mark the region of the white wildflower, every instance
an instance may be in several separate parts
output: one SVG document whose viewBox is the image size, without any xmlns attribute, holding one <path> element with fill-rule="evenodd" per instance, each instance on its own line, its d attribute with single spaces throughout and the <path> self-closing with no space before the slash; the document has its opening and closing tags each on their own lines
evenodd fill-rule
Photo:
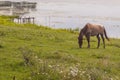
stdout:
<svg viewBox="0 0 120 80">
<path fill-rule="evenodd" d="M 110 80 L 113 80 L 113 78 L 110 78 Z"/>
<path fill-rule="evenodd" d="M 57 65 L 58 68 L 60 65 Z"/>
<path fill-rule="evenodd" d="M 74 67 L 73 69 L 71 66 L 70 70 L 70 74 L 74 77 L 78 75 L 78 68 Z"/>
<path fill-rule="evenodd" d="M 48 65 L 49 68 L 52 68 L 52 65 Z"/>
<path fill-rule="evenodd" d="M 62 69 L 60 72 L 61 73 L 63 73 Z"/>
<path fill-rule="evenodd" d="M 36 59 L 39 57 L 35 56 Z"/>
<path fill-rule="evenodd" d="M 37 74 L 39 75 L 41 73 L 38 72 Z"/>
<path fill-rule="evenodd" d="M 83 75 L 85 72 L 86 71 L 82 71 Z"/>
<path fill-rule="evenodd" d="M 27 79 L 32 80 L 32 78 L 30 77 Z"/>
</svg>

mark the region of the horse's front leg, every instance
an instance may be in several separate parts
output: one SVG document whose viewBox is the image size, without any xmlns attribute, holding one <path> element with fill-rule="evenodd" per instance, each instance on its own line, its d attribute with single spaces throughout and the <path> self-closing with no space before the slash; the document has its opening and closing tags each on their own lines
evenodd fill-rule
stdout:
<svg viewBox="0 0 120 80">
<path fill-rule="evenodd" d="M 90 34 L 86 35 L 86 36 L 88 44 L 88 47 L 86 48 L 90 48 Z"/>
<path fill-rule="evenodd" d="M 97 48 L 99 48 L 100 44 L 100 38 L 98 33 L 97 37 L 98 41 L 98 45 Z"/>
</svg>

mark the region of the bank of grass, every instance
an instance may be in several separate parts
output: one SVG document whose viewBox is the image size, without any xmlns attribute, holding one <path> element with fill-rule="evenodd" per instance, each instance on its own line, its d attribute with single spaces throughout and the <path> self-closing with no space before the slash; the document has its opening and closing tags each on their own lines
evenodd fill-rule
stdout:
<svg viewBox="0 0 120 80">
<path fill-rule="evenodd" d="M 17 80 L 119 80 L 120 78 L 120 39 L 110 39 L 110 42 L 106 41 L 106 49 L 103 48 L 103 44 L 101 43 L 100 49 L 96 49 L 97 43 L 97 39 L 93 37 L 92 39 L 91 37 L 91 48 L 89 49 L 86 48 L 87 44 L 86 40 L 84 39 L 83 49 L 79 49 L 77 41 L 78 33 L 78 32 L 70 30 L 58 29 L 52 29 L 47 27 L 34 25 L 30 24 L 23 24 L 25 25 L 20 24 L 16 24 L 10 21 L 8 16 L 7 18 L 0 17 L 0 80 L 13 80 L 14 77 Z"/>
</svg>

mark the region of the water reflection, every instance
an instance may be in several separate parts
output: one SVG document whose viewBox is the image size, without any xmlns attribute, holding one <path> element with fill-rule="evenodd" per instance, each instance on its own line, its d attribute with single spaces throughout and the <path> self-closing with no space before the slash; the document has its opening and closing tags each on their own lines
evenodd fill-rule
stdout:
<svg viewBox="0 0 120 80">
<path fill-rule="evenodd" d="M 109 36 L 113 38 L 120 38 L 120 16 L 119 18 L 120 11 L 117 9 L 120 8 L 120 6 L 109 6 L 99 5 L 85 4 L 69 3 L 55 3 L 51 2 L 53 3 L 38 3 L 37 10 L 38 11 L 33 11 L 30 13 L 23 16 L 24 17 L 28 16 L 32 16 L 36 18 L 35 19 L 36 24 L 40 25 L 49 26 L 53 28 L 72 28 L 72 29 L 76 28 L 80 28 L 85 27 L 83 26 L 87 23 L 91 23 L 100 24 L 104 25 L 107 31 L 108 35 Z"/>
</svg>

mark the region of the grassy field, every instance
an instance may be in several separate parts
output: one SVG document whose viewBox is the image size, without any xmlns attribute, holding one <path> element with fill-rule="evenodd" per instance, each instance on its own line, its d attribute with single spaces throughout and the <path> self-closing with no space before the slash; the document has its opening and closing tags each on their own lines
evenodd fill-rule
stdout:
<svg viewBox="0 0 120 80">
<path fill-rule="evenodd" d="M 120 80 L 120 39 L 110 39 L 109 43 L 106 39 L 106 49 L 103 48 L 103 46 L 102 41 L 99 49 L 96 49 L 97 44 L 97 40 L 96 37 L 92 37 L 91 40 L 91 48 L 89 49 L 85 48 L 87 47 L 87 43 L 84 37 L 84 41 L 83 48 L 80 49 L 77 42 L 78 32 L 73 30 L 55 29 L 47 28 L 47 27 L 28 24 L 21 25 L 19 24 L 12 23 L 8 18 L 0 17 L 0 80 L 52 80 Z"/>
</svg>

